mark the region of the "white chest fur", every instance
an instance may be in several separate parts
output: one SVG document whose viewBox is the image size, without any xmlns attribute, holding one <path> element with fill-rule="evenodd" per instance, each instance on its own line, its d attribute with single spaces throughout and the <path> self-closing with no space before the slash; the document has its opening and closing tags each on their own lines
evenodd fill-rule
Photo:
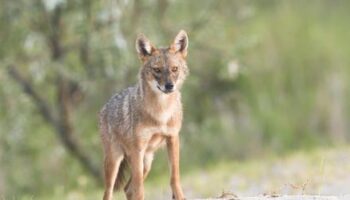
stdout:
<svg viewBox="0 0 350 200">
<path fill-rule="evenodd" d="M 175 115 L 175 105 L 169 105 L 169 107 L 165 109 L 164 109 L 160 112 L 150 112 L 149 114 L 161 124 L 164 125 L 170 120 L 173 115 Z"/>
<path fill-rule="evenodd" d="M 157 107 L 156 105 L 155 107 L 151 106 L 146 108 L 148 114 L 150 115 L 161 124 L 166 124 L 170 119 L 170 118 L 176 114 L 177 109 L 180 109 L 178 105 L 177 98 L 176 101 L 169 101 L 169 97 L 165 94 L 159 94 L 158 97 Z"/>
<path fill-rule="evenodd" d="M 158 134 L 166 136 L 177 134 L 179 131 L 180 127 L 176 127 L 168 126 L 168 123 L 171 118 L 178 114 L 180 108 L 181 110 L 180 95 L 177 93 L 173 94 L 174 96 L 170 96 L 169 94 L 165 94 L 158 89 L 157 90 L 157 98 L 146 106 L 145 107 L 146 113 L 157 122 L 152 126 L 144 127 L 141 134 L 145 137 L 152 137 L 153 134 Z"/>
</svg>

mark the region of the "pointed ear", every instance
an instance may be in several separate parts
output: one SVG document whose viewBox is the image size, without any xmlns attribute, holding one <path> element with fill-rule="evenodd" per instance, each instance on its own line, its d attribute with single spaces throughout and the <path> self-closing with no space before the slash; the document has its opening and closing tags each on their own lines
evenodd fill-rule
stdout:
<svg viewBox="0 0 350 200">
<path fill-rule="evenodd" d="M 155 49 L 151 42 L 150 41 L 145 35 L 141 34 L 139 34 L 136 40 L 136 49 L 138 53 L 140 58 L 143 59 L 149 56 L 153 53 Z"/>
<path fill-rule="evenodd" d="M 173 49 L 173 51 L 181 53 L 184 56 L 182 57 L 186 57 L 187 56 L 188 38 L 187 33 L 183 30 L 181 30 L 177 35 L 174 40 L 173 44 L 171 45 L 171 49 Z"/>
</svg>

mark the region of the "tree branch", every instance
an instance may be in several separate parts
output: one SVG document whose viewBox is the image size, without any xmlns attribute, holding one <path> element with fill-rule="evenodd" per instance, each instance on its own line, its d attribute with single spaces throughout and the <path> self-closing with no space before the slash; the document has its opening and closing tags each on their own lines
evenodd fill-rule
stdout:
<svg viewBox="0 0 350 200">
<path fill-rule="evenodd" d="M 68 95 L 68 88 L 63 79 L 58 81 L 58 93 L 59 113 L 59 117 L 55 117 L 53 112 L 48 105 L 48 104 L 35 90 L 31 82 L 23 77 L 18 71 L 15 66 L 9 66 L 8 71 L 9 75 L 20 85 L 25 93 L 31 98 L 33 102 L 36 106 L 44 120 L 50 124 L 53 127 L 56 134 L 65 148 L 71 153 L 71 155 L 78 159 L 84 168 L 101 184 L 102 179 L 102 175 L 98 167 L 95 166 L 92 161 L 89 157 L 83 150 L 80 146 L 77 141 L 73 136 L 73 129 L 70 121 L 69 110 L 70 98 Z"/>
<path fill-rule="evenodd" d="M 23 77 L 22 77 L 18 71 L 15 67 L 16 66 L 9 66 L 8 68 L 8 72 L 11 77 L 21 86 L 24 92 L 25 93 L 32 98 L 32 99 L 40 113 L 47 122 L 51 124 L 55 124 L 56 123 L 56 119 L 54 117 L 53 113 L 50 109 L 48 105 L 43 99 L 34 89 L 31 83 Z"/>
</svg>

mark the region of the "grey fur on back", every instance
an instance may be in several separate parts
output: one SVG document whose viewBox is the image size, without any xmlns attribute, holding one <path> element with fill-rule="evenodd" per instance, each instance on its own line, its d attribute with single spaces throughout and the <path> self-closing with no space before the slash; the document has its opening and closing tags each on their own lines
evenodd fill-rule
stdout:
<svg viewBox="0 0 350 200">
<path fill-rule="evenodd" d="M 125 89 L 111 97 L 108 101 L 103 107 L 100 113 L 100 117 L 104 119 L 101 123 L 107 123 L 108 133 L 111 134 L 110 131 L 116 131 L 120 134 L 130 134 L 132 131 L 133 125 L 137 119 L 138 114 L 140 105 L 141 105 L 140 101 L 142 101 L 142 89 L 139 84 Z"/>
</svg>

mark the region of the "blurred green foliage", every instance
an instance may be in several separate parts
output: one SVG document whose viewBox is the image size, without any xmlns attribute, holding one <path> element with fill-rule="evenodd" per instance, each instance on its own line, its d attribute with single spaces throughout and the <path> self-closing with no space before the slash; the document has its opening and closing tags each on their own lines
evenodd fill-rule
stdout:
<svg viewBox="0 0 350 200">
<path fill-rule="evenodd" d="M 96 186 L 92 178 L 66 150 L 54 133 L 53 127 L 44 120 L 30 97 L 24 93 L 18 83 L 9 76 L 6 68 L 11 65 L 16 66 L 24 77 L 28 78 L 37 92 L 45 99 L 50 107 L 57 107 L 56 81 L 57 73 L 79 84 L 84 98 L 72 108 L 72 119 L 75 136 L 96 165 L 102 166 L 102 154 L 97 125 L 97 112 L 112 94 L 137 81 L 137 73 L 140 66 L 134 47 L 134 41 L 138 32 L 143 32 L 157 45 L 168 45 L 179 30 L 184 29 L 188 32 L 190 44 L 188 62 L 191 73 L 183 89 L 183 96 L 185 115 L 182 132 L 182 165 L 183 173 L 222 161 L 254 157 L 273 152 L 278 154 L 301 148 L 343 143 L 349 140 L 350 90 L 350 50 L 349 1 L 334 0 L 289 1 L 257 0 L 240 1 L 236 0 L 211 1 L 159 0 L 150 1 L 134 0 L 119 1 L 65 0 L 1 0 L 0 15 L 0 189 L 0 196 L 9 197 L 34 194 L 38 196 L 51 193 L 63 193 L 74 188 L 84 189 Z M 165 154 L 161 152 L 157 157 L 150 179 L 168 174 Z M 57 60 L 52 53 L 53 44 L 51 40 L 56 35 L 63 54 Z M 58 6 L 60 11 L 59 29 L 53 26 L 53 15 Z"/>
</svg>

